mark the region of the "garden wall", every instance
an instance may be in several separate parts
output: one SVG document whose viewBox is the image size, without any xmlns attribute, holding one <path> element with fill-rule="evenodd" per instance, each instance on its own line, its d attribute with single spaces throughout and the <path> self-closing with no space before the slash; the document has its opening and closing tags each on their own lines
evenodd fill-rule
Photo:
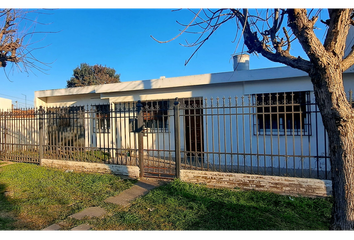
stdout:
<svg viewBox="0 0 354 240">
<path fill-rule="evenodd" d="M 42 159 L 42 166 L 45 166 L 59 169 L 86 172 L 107 173 L 128 176 L 134 178 L 138 178 L 139 176 L 139 167 L 135 166 L 118 165 L 98 163 L 80 162 L 68 161 L 62 160 Z"/>
<path fill-rule="evenodd" d="M 201 184 L 205 184 L 209 186 L 232 188 L 238 188 L 248 190 L 267 191 L 285 195 L 297 195 L 313 197 L 318 196 L 324 197 L 332 195 L 332 182 L 329 180 L 324 180 L 304 178 L 285 177 L 248 174 L 231 173 L 185 170 L 181 170 L 181 180 L 187 182 Z"/>
<path fill-rule="evenodd" d="M 287 195 L 315 197 L 319 196 L 324 197 L 332 195 L 332 184 L 330 180 L 324 180 L 304 178 L 284 177 L 248 174 L 232 173 L 215 172 L 188 170 L 181 170 L 181 180 L 187 182 L 207 185 L 213 187 L 238 188 L 245 190 L 267 191 L 279 194 Z M 59 169 L 86 172 L 111 173 L 128 176 L 134 178 L 139 178 L 139 174 L 140 170 L 138 166 L 133 166 L 117 165 L 98 163 L 79 162 L 60 160 L 42 159 L 42 166 L 45 166 Z"/>
</svg>

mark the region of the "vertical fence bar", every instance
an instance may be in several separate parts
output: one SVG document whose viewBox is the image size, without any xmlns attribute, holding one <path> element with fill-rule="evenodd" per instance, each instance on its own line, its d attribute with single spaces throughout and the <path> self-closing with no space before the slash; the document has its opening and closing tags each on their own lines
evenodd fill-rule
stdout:
<svg viewBox="0 0 354 240">
<path fill-rule="evenodd" d="M 225 107 L 226 109 L 225 104 L 225 97 L 223 97 L 223 121 L 224 137 L 224 149 L 225 165 L 225 172 L 227 172 L 227 147 L 226 149 L 227 144 L 226 139 L 227 139 L 226 134 L 226 121 L 225 117 L 226 119 Z"/>
<path fill-rule="evenodd" d="M 293 177 L 296 177 L 296 159 L 295 155 L 296 157 L 295 138 L 295 118 L 294 113 L 295 115 L 294 96 L 294 92 L 292 92 L 291 95 L 291 115 L 292 121 L 292 133 L 293 151 Z M 300 99 L 298 104 L 299 106 L 299 112 L 301 112 L 301 100 Z M 300 131 L 301 129 L 301 124 L 300 126 Z M 301 97 L 301 92 L 300 95 Z"/>
<path fill-rule="evenodd" d="M 198 118 L 199 116 L 199 131 L 198 129 L 200 140 L 200 158 L 201 170 L 203 170 L 204 166 L 204 148 L 203 143 L 204 145 L 203 137 L 204 139 L 204 135 L 203 128 L 204 130 L 203 123 L 203 100 L 201 97 L 199 101 L 198 99 L 199 107 L 197 111 L 199 111 Z"/>
<path fill-rule="evenodd" d="M 176 178 L 180 178 L 181 155 L 180 140 L 180 131 L 179 112 L 179 103 L 178 98 L 176 98 L 174 104 L 174 124 L 175 142 L 175 156 Z"/>
<path fill-rule="evenodd" d="M 241 96 L 241 104 L 242 114 L 241 112 L 242 118 L 242 129 L 243 145 L 242 143 L 243 147 L 243 165 L 244 163 L 243 168 L 244 168 L 243 170 L 245 174 L 246 172 L 246 155 L 245 138 L 245 112 L 244 108 L 245 110 L 244 96 Z"/>
<path fill-rule="evenodd" d="M 232 111 L 231 104 L 232 106 L 231 97 L 227 98 L 229 99 L 229 112 L 230 128 L 230 158 L 231 168 L 230 172 L 233 172 L 233 147 L 232 134 L 233 136 L 232 129 L 233 131 L 232 126 Z"/>
<path fill-rule="evenodd" d="M 266 154 L 266 128 L 265 117 L 263 117 L 263 152 L 264 170 L 264 174 L 267 175 L 267 171 Z M 267 105 L 269 105 L 268 114 L 269 118 L 271 118 L 271 98 L 267 99 Z M 265 104 L 263 100 L 263 102 L 263 113 L 264 111 L 264 106 Z M 271 126 L 270 129 L 270 135 L 272 134 L 271 130 Z M 263 94 L 262 95 L 263 97 L 267 97 Z M 272 124 L 270 121 L 270 125 Z M 260 174 L 259 170 L 258 173 L 259 174 Z"/>
<path fill-rule="evenodd" d="M 251 168 L 250 173 L 253 174 L 253 158 L 252 141 L 252 136 L 253 138 L 252 131 L 252 114 L 253 114 L 252 110 L 253 108 L 251 99 L 251 95 L 248 95 L 248 109 L 249 131 L 249 138 L 250 144 L 249 148 L 250 152 L 250 158 Z M 257 141 L 257 145 L 258 143 L 258 135 L 256 141 Z M 246 163 L 245 165 L 245 170 L 246 168 Z M 257 154 L 257 158 L 258 160 L 258 156 Z M 258 145 L 256 146 L 258 147 Z"/>
<path fill-rule="evenodd" d="M 39 165 L 42 165 L 43 153 L 43 126 L 44 118 L 43 120 L 44 111 L 42 107 L 43 106 L 40 106 L 39 113 Z"/>
<path fill-rule="evenodd" d="M 270 135 L 269 133 L 270 139 L 270 146 L 271 164 L 271 175 L 274 175 L 274 163 L 273 146 L 273 127 L 272 120 L 273 122 L 272 115 L 272 109 L 274 105 L 274 102 L 272 100 L 272 95 L 270 92 L 268 96 L 269 98 L 269 109 L 270 117 L 269 115 L 270 121 Z"/>
<path fill-rule="evenodd" d="M 205 130 L 206 136 L 205 140 L 206 142 L 206 153 L 207 151 L 206 157 L 207 161 L 207 165 L 206 167 L 208 171 L 209 169 L 209 163 L 210 165 L 209 158 L 209 140 L 208 131 L 209 133 L 208 124 L 208 111 L 209 113 L 207 106 L 208 108 L 207 102 L 207 98 L 205 98 L 205 106 L 204 104 L 205 112 L 205 126 L 206 132 Z"/>
<path fill-rule="evenodd" d="M 238 173 L 240 171 L 239 166 L 240 168 L 239 163 L 239 158 L 240 154 L 239 147 L 239 131 L 238 120 L 239 116 L 238 109 L 238 99 L 239 98 L 235 97 L 235 112 L 236 124 L 235 129 L 236 127 L 236 144 L 237 160 L 237 169 Z"/>
<path fill-rule="evenodd" d="M 216 104 L 217 114 L 217 132 L 218 140 L 217 138 L 218 146 L 218 159 L 219 167 L 218 171 L 221 171 L 221 152 L 220 148 L 221 150 L 220 141 L 221 143 L 220 134 L 220 117 L 219 108 L 220 110 L 219 101 L 219 97 L 216 98 L 217 102 Z"/>
<path fill-rule="evenodd" d="M 142 178 L 144 175 L 144 165 L 143 146 L 143 117 L 142 108 L 143 106 L 140 100 L 137 103 L 137 109 L 138 119 L 137 117 L 138 123 L 138 145 L 139 160 L 140 170 L 140 177 Z"/>
</svg>

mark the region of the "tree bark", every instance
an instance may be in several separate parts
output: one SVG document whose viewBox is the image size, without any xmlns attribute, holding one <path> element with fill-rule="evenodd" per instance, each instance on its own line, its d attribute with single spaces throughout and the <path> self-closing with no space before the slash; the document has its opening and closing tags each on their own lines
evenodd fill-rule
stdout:
<svg viewBox="0 0 354 240">
<path fill-rule="evenodd" d="M 336 65 L 327 62 L 327 66 L 323 68 L 318 67 L 314 68 L 309 74 L 314 87 L 314 91 L 317 103 L 321 113 L 324 126 L 327 131 L 329 140 L 332 184 L 334 202 L 331 223 L 331 228 L 335 230 L 354 230 L 354 111 L 347 100 L 343 85 L 341 69 L 335 67 Z"/>
<path fill-rule="evenodd" d="M 332 185 L 334 203 L 332 213 L 331 228 L 337 230 L 354 230 L 354 112 L 347 99 L 343 84 L 343 73 L 352 62 L 352 52 L 350 57 L 346 59 L 346 63 L 343 65 L 343 60 L 345 41 L 349 28 L 352 9 L 339 9 L 329 10 L 330 19 L 329 26 L 324 45 L 323 46 L 316 36 L 313 30 L 317 18 L 308 19 L 307 13 L 305 9 L 290 9 L 288 12 L 288 24 L 292 29 L 310 60 L 312 65 L 310 71 L 307 71 L 313 84 L 316 99 L 322 118 L 323 123 L 329 138 Z"/>
<path fill-rule="evenodd" d="M 248 20 L 247 10 L 242 14 L 240 11 L 232 10 L 244 28 L 243 36 L 245 44 L 251 52 L 256 51 L 271 61 L 280 62 L 287 65 L 304 71 L 308 73 L 314 86 L 314 91 L 316 99 L 322 118 L 324 126 L 328 134 L 329 140 L 333 196 L 334 202 L 332 215 L 331 228 L 339 230 L 354 230 L 354 110 L 347 100 L 343 84 L 343 72 L 354 63 L 354 49 L 343 61 L 346 37 L 351 23 L 351 14 L 354 9 L 330 9 L 327 34 L 324 45 L 319 40 L 313 30 L 318 17 L 309 18 L 306 9 L 287 9 L 288 19 L 288 25 L 297 38 L 303 49 L 309 58 L 309 61 L 299 58 L 295 58 L 286 51 L 279 49 L 274 53 L 269 51 L 258 38 L 257 34 L 252 32 Z"/>
</svg>

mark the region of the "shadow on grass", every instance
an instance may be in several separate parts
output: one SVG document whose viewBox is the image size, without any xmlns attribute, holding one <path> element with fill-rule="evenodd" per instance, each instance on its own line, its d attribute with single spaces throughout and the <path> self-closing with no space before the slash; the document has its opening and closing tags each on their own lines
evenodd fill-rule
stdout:
<svg viewBox="0 0 354 240">
<path fill-rule="evenodd" d="M 12 223 L 16 221 L 12 215 L 11 212 L 14 208 L 14 207 L 10 202 L 7 195 L 12 193 L 6 192 L 6 185 L 0 183 L 0 230 L 13 230 L 14 228 L 12 225 Z"/>
</svg>

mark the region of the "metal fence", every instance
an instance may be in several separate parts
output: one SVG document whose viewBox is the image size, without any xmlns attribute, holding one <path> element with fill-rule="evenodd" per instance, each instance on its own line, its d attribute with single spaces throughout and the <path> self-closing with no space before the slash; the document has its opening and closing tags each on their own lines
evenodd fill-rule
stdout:
<svg viewBox="0 0 354 240">
<path fill-rule="evenodd" d="M 40 163 L 40 159 L 53 159 L 139 166 L 142 176 L 168 177 L 166 178 L 178 177 L 180 169 L 245 173 L 271 175 L 330 179 L 330 170 L 328 140 L 313 94 L 309 92 L 255 94 L 241 97 L 208 99 L 199 98 L 167 99 L 84 106 L 56 107 L 32 109 L 18 109 L 0 112 L 0 153 L 2 159 L 11 161 Z"/>
</svg>

